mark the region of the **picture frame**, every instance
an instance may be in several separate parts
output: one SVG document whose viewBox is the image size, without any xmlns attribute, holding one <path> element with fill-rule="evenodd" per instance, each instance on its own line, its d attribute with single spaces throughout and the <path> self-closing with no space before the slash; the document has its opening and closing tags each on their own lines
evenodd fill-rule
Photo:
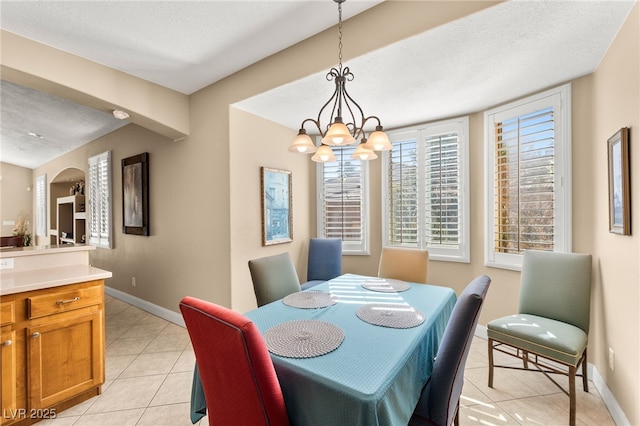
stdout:
<svg viewBox="0 0 640 426">
<path fill-rule="evenodd" d="M 629 151 L 629 128 L 620 128 L 613 136 L 608 139 L 608 173 L 609 195 L 609 232 L 624 235 L 631 235 L 630 210 L 630 174 Z"/>
<path fill-rule="evenodd" d="M 265 167 L 261 167 L 261 192 L 262 234 L 262 245 L 265 246 L 292 242 L 293 238 L 292 223 L 293 225 L 292 204 L 292 173 L 291 171 Z"/>
<path fill-rule="evenodd" d="M 124 234 L 128 234 L 150 236 L 149 223 L 149 154 L 146 152 L 122 160 L 122 230 Z"/>
</svg>

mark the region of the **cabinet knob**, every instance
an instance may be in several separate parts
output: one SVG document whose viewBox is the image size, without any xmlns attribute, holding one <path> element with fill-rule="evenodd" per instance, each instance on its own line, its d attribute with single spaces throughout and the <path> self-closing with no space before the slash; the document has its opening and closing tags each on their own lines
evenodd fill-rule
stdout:
<svg viewBox="0 0 640 426">
<path fill-rule="evenodd" d="M 31 336 L 32 338 L 36 338 L 40 337 L 40 332 L 34 332 Z"/>
<path fill-rule="evenodd" d="M 7 340 L 3 342 L 2 345 L 5 346 L 11 346 L 12 344 L 12 340 Z"/>
</svg>

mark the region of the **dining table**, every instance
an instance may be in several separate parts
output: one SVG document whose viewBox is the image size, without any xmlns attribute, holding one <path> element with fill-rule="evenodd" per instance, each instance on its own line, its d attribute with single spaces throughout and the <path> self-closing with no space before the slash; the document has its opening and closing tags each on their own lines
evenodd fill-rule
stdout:
<svg viewBox="0 0 640 426">
<path fill-rule="evenodd" d="M 286 297 L 245 313 L 256 325 L 265 339 L 283 394 L 290 422 L 292 426 L 333 425 L 358 426 L 407 425 L 422 391 L 431 373 L 434 360 L 457 296 L 451 288 L 352 274 L 345 274 L 306 290 Z M 206 406 L 196 367 L 192 386 L 191 419 L 194 423 L 205 414 Z"/>
</svg>

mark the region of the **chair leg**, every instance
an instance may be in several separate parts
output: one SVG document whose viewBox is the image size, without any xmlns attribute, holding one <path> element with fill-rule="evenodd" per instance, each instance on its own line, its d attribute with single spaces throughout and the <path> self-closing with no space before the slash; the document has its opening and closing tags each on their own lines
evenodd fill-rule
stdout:
<svg viewBox="0 0 640 426">
<path fill-rule="evenodd" d="M 569 387 L 570 409 L 570 426 L 575 426 L 576 422 L 576 394 L 575 385 L 576 367 L 572 365 L 569 369 Z"/>
<path fill-rule="evenodd" d="M 582 361 L 582 367 L 583 385 L 583 389 L 585 392 L 589 392 L 588 388 L 587 367 L 587 349 L 585 348 Z"/>
<path fill-rule="evenodd" d="M 489 366 L 488 383 L 488 387 L 493 388 L 494 363 L 493 356 L 493 339 L 489 338 L 488 341 L 488 356 Z"/>
<path fill-rule="evenodd" d="M 524 350 L 523 351 L 523 367 L 526 369 L 528 369 L 528 352 Z"/>
<path fill-rule="evenodd" d="M 459 400 L 458 400 L 456 412 L 454 418 L 454 426 L 459 426 L 459 418 L 460 404 Z"/>
</svg>

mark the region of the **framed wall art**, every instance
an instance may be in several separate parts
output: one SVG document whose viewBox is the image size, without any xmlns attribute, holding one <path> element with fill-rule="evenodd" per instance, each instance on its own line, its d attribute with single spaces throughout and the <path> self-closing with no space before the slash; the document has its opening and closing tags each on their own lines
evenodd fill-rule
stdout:
<svg viewBox="0 0 640 426">
<path fill-rule="evenodd" d="M 291 171 L 277 169 L 265 167 L 261 167 L 261 197 L 262 225 L 262 246 L 292 242 L 293 240 L 292 225 L 292 175 Z"/>
<path fill-rule="evenodd" d="M 122 191 L 123 233 L 148 236 L 149 235 L 149 162 L 148 160 L 149 154 L 145 152 L 122 160 Z"/>
<path fill-rule="evenodd" d="M 608 139 L 608 171 L 609 193 L 609 232 L 625 235 L 631 235 L 630 210 L 630 179 L 629 146 L 629 128 L 622 128 Z"/>
</svg>

